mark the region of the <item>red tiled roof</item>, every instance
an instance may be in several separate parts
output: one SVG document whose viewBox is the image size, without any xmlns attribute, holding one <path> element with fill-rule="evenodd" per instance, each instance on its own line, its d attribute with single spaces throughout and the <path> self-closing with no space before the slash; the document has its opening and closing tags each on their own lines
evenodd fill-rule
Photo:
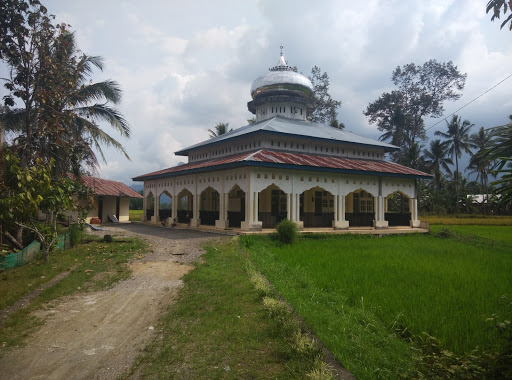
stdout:
<svg viewBox="0 0 512 380">
<path fill-rule="evenodd" d="M 95 195 L 114 196 L 122 197 L 143 198 L 140 194 L 121 182 L 109 180 L 94 177 L 86 176 L 82 176 L 81 180 L 83 184 L 93 189 Z"/>
<path fill-rule="evenodd" d="M 259 151 L 240 154 L 224 157 L 218 159 L 195 162 L 173 167 L 150 173 L 133 178 L 136 181 L 141 181 L 158 177 L 163 177 L 190 170 L 199 171 L 215 170 L 216 166 L 233 165 L 243 163 L 249 166 L 253 163 L 274 164 L 281 164 L 285 166 L 296 166 L 304 169 L 311 168 L 321 168 L 345 171 L 380 173 L 420 177 L 431 177 L 431 175 L 402 165 L 386 161 L 367 160 L 297 153 L 273 151 L 267 150 L 259 150 Z"/>
</svg>

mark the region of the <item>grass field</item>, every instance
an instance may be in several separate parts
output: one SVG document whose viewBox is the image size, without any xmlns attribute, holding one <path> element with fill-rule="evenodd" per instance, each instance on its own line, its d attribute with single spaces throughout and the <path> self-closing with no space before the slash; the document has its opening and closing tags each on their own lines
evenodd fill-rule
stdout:
<svg viewBox="0 0 512 380">
<path fill-rule="evenodd" d="M 180 293 L 178 301 L 163 315 L 160 323 L 157 327 L 161 334 L 137 361 L 134 367 L 121 378 L 130 378 L 133 373 L 137 373 L 137 378 L 174 379 L 305 379 L 309 370 L 310 360 L 294 353 L 290 348 L 287 336 L 282 335 L 280 325 L 274 320 L 268 318 L 268 313 L 263 306 L 261 298 L 253 287 L 245 270 L 247 259 L 240 255 L 237 242 L 235 240 L 217 247 L 207 247 L 207 254 L 203 256 L 204 262 L 184 277 L 185 286 Z"/>
<path fill-rule="evenodd" d="M 478 345 L 484 347 L 495 340 L 496 336 L 484 320 L 486 315 L 497 314 L 504 315 L 506 304 L 501 296 L 512 295 L 512 246 L 508 240 L 510 229 L 495 233 L 493 242 L 483 239 L 466 243 L 458 239 L 441 239 L 431 235 L 388 236 L 380 238 L 360 236 L 325 237 L 316 239 L 304 238 L 292 246 L 281 246 L 264 237 L 254 237 L 251 258 L 259 269 L 313 329 L 316 335 L 357 378 L 397 378 L 407 374 L 414 375 L 414 354 L 404 339 L 419 337 L 424 331 L 439 339 L 443 347 L 457 354 L 468 353 Z"/>
<path fill-rule="evenodd" d="M 132 221 L 140 221 L 143 213 L 143 210 L 129 210 L 129 220 Z"/>
<path fill-rule="evenodd" d="M 486 215 L 476 214 L 472 215 L 464 214 L 451 214 L 449 215 L 420 215 L 419 218 L 422 221 L 427 222 L 431 224 L 454 225 L 491 225 L 504 226 L 502 225 L 512 226 L 512 216 L 494 215 Z"/>
</svg>

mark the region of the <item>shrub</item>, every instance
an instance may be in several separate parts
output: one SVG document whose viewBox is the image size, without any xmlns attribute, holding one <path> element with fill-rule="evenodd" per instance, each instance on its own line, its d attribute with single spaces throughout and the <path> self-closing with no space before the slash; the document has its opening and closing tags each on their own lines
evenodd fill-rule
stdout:
<svg viewBox="0 0 512 380">
<path fill-rule="evenodd" d="M 319 358 L 316 360 L 313 368 L 307 375 L 308 378 L 314 380 L 334 380 L 335 378 L 328 365 Z"/>
<path fill-rule="evenodd" d="M 247 249 L 249 249 L 253 244 L 253 240 L 251 235 L 244 235 L 239 237 L 239 241 L 241 246 Z"/>
<path fill-rule="evenodd" d="M 79 244 L 83 237 L 83 226 L 80 224 L 72 224 L 69 226 L 69 230 L 71 247 L 74 247 Z"/>
<path fill-rule="evenodd" d="M 315 356 L 320 355 L 321 352 L 319 347 L 314 339 L 306 333 L 304 333 L 299 330 L 297 330 L 293 336 L 291 341 L 291 345 L 294 351 L 298 354 L 310 357 L 314 357 Z"/>
<path fill-rule="evenodd" d="M 446 227 L 442 227 L 440 231 L 438 232 L 437 232 L 436 236 L 440 238 L 454 238 L 456 235 L 455 231 L 454 231 L 450 228 Z"/>
<path fill-rule="evenodd" d="M 283 219 L 276 227 L 278 238 L 281 243 L 287 244 L 291 244 L 297 239 L 298 235 L 298 226 L 293 222 L 287 219 Z"/>
</svg>

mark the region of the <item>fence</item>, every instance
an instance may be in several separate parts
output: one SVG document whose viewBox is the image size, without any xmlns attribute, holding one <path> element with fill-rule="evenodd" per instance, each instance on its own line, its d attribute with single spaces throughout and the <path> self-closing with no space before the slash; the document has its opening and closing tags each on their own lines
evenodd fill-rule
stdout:
<svg viewBox="0 0 512 380">
<path fill-rule="evenodd" d="M 34 240 L 31 244 L 19 251 L 0 258 L 0 270 L 11 269 L 18 266 L 21 266 L 35 259 L 40 251 L 40 243 Z M 70 235 L 68 232 L 67 234 L 58 236 L 57 244 L 56 248 L 60 250 L 70 249 Z"/>
</svg>

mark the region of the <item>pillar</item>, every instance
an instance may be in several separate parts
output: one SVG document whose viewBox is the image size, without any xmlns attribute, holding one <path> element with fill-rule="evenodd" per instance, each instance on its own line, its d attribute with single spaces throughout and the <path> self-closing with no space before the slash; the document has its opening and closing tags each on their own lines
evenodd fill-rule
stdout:
<svg viewBox="0 0 512 380">
<path fill-rule="evenodd" d="M 155 195 L 153 198 L 154 198 L 154 214 L 151 218 L 151 222 L 157 224 L 155 223 L 159 223 L 159 197 Z"/>
<path fill-rule="evenodd" d="M 349 227 L 349 222 L 345 220 L 345 196 L 343 195 L 335 195 L 335 220 L 333 221 L 333 225 L 334 229 L 348 229 Z"/>
<path fill-rule="evenodd" d="M 229 194 L 220 193 L 219 196 L 219 219 L 215 221 L 215 227 L 218 229 L 227 229 L 229 225 L 228 226 L 227 213 L 227 203 L 228 201 L 226 196 Z"/>
<path fill-rule="evenodd" d="M 292 220 L 291 209 L 291 194 L 289 193 L 286 194 L 287 206 L 287 216 L 286 216 L 288 220 Z"/>
<path fill-rule="evenodd" d="M 258 192 L 252 192 L 248 191 L 246 194 L 246 220 L 241 222 L 241 229 L 245 231 L 258 231 L 262 230 L 262 222 L 258 220 L 257 212 L 258 208 Z"/>
<path fill-rule="evenodd" d="M 375 202 L 375 215 L 374 226 L 377 230 L 378 229 L 388 228 L 389 224 L 388 221 L 385 221 L 384 216 L 384 198 L 382 195 L 378 195 L 380 196 L 374 198 Z"/>
<path fill-rule="evenodd" d="M 410 227 L 420 227 L 420 221 L 418 220 L 417 205 L 417 198 L 410 198 L 409 201 L 409 208 L 411 215 Z"/>
<path fill-rule="evenodd" d="M 199 198 L 200 198 L 196 190 L 192 196 L 192 210 L 193 216 L 191 220 L 190 221 L 190 226 L 193 227 L 199 227 L 200 223 L 199 212 Z"/>
<path fill-rule="evenodd" d="M 147 204 L 146 206 L 147 201 L 147 197 L 148 196 L 144 195 L 143 200 L 143 214 L 141 218 L 141 221 L 145 222 L 147 218 L 146 216 Z"/>
</svg>

